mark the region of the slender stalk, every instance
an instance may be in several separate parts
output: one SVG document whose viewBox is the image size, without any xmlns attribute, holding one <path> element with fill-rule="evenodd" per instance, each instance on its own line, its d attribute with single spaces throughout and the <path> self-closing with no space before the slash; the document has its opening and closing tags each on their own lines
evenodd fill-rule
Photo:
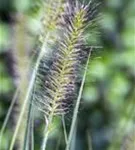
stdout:
<svg viewBox="0 0 135 150">
<path fill-rule="evenodd" d="M 30 129 L 31 133 L 31 150 L 34 150 L 34 116 L 32 116 L 31 119 L 31 127 L 30 125 L 31 131 Z M 32 109 L 32 113 L 34 113 L 33 108 Z"/>
<path fill-rule="evenodd" d="M 65 122 L 64 115 L 62 115 L 62 123 L 64 132 L 65 142 L 67 145 L 67 134 Z"/>
<path fill-rule="evenodd" d="M 31 150 L 29 149 L 34 150 L 34 115 L 31 114 L 34 114 L 33 107 L 31 107 L 31 113 L 30 115 L 30 110 L 28 116 L 30 116 L 30 117 L 27 121 L 27 125 L 25 135 L 24 143 L 23 150 Z"/>
<path fill-rule="evenodd" d="M 69 149 L 74 150 L 76 149 L 76 143 L 77 131 L 77 120 L 76 122 L 74 132 L 72 139 L 71 146 L 72 147 Z"/>
<path fill-rule="evenodd" d="M 56 150 L 59 150 L 61 139 L 61 135 L 59 138 L 56 146 Z"/>
<path fill-rule="evenodd" d="M 27 121 L 26 129 L 25 134 L 24 143 L 23 150 L 29 150 L 29 135 L 32 139 L 31 140 L 31 145 L 33 145 L 33 140 L 34 136 L 33 138 L 33 132 L 34 132 L 32 128 L 33 126 L 34 121 L 33 123 L 34 119 L 34 116 L 31 116 L 31 114 L 33 114 L 32 100 L 29 104 L 28 112 Z M 32 147 L 33 149 L 33 146 Z"/>
<path fill-rule="evenodd" d="M 0 132 L 0 148 L 1 150 L 2 138 L 3 134 L 5 129 L 10 116 L 12 110 L 17 98 L 19 90 L 19 86 L 17 89 L 18 90 L 16 90 L 13 98 L 11 104 L 9 108 L 5 119 Z"/>
<path fill-rule="evenodd" d="M 77 118 L 77 116 L 79 108 L 81 98 L 83 90 L 84 85 L 87 72 L 88 64 L 89 64 L 89 60 L 91 53 L 91 49 L 90 52 L 88 56 L 88 59 L 86 64 L 84 73 L 81 85 L 79 92 L 79 93 L 76 103 L 73 114 L 73 120 L 72 121 L 70 130 L 67 143 L 66 148 L 65 150 L 70 150 L 70 147 L 73 135 L 74 131 Z"/>
<path fill-rule="evenodd" d="M 45 127 L 44 133 L 44 137 L 42 145 L 41 150 L 45 150 L 46 148 L 47 143 L 50 130 L 50 127 L 52 123 L 53 117 L 54 116 L 52 112 L 51 115 L 50 115 L 47 123 Z"/>
<path fill-rule="evenodd" d="M 86 133 L 87 135 L 88 146 L 88 150 L 92 150 L 93 149 L 92 146 L 92 141 L 89 130 L 88 129 Z"/>
<path fill-rule="evenodd" d="M 34 150 L 34 123 L 31 125 L 33 125 L 32 128 L 33 126 L 32 131 L 32 148 L 30 149 Z"/>
<path fill-rule="evenodd" d="M 32 74 L 32 75 L 28 89 L 26 96 L 24 100 L 24 101 L 20 114 L 17 124 L 15 130 L 12 140 L 10 146 L 9 150 L 13 150 L 13 145 L 14 147 L 15 142 L 19 129 L 19 128 L 21 124 L 22 119 L 27 107 L 28 102 L 29 98 L 30 100 L 31 92 L 33 88 L 34 83 L 38 68 L 39 64 L 40 64 L 40 60 L 41 60 L 45 52 L 44 51 L 46 50 L 44 50 L 46 46 L 46 42 L 49 36 L 49 34 L 47 34 L 46 37 L 45 44 L 44 42 L 41 50 L 41 51 L 37 60 L 36 65 Z"/>
</svg>

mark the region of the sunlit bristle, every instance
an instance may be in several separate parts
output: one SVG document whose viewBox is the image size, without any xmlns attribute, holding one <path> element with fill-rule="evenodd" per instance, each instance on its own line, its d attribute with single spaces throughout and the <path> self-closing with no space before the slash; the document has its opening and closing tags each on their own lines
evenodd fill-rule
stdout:
<svg viewBox="0 0 135 150">
<path fill-rule="evenodd" d="M 97 15 L 96 8 L 90 3 L 89 5 L 85 5 L 78 2 L 70 3 L 69 2 L 69 1 L 64 4 L 64 13 L 61 14 L 61 17 L 59 25 L 61 26 L 60 28 L 60 32 L 59 39 L 61 40 L 56 41 L 55 48 L 52 53 L 51 56 L 51 61 L 48 63 L 45 56 L 42 60 L 39 69 L 39 73 L 37 77 L 36 93 L 35 100 L 39 109 L 47 116 L 51 113 L 53 113 L 53 115 L 63 114 L 67 113 L 76 93 L 76 82 L 79 75 L 79 70 L 80 66 L 87 55 L 90 49 L 90 47 L 86 46 L 85 43 L 85 33 L 86 28 L 92 21 L 96 16 Z M 48 64 L 48 68 L 46 67 Z M 45 67 L 45 72 L 44 70 Z"/>
</svg>

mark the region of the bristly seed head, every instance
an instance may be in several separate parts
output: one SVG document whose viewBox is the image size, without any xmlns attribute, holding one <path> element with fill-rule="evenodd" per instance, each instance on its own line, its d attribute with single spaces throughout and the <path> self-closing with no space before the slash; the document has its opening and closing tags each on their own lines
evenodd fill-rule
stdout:
<svg viewBox="0 0 135 150">
<path fill-rule="evenodd" d="M 46 58 L 44 57 L 41 62 L 38 74 L 37 75 L 35 94 L 35 101 L 37 104 L 40 110 L 47 116 L 51 113 L 51 114 L 56 115 L 65 113 L 69 110 L 69 106 L 73 103 L 70 101 L 72 101 L 76 92 L 76 83 L 78 76 L 80 66 L 82 63 L 83 59 L 85 59 L 89 51 L 87 51 L 88 47 L 85 46 L 85 35 L 84 33 L 86 29 L 92 22 L 95 18 L 97 14 L 97 8 L 91 3 L 87 5 L 82 4 L 78 2 L 72 3 L 67 2 L 65 6 L 65 11 L 66 12 L 61 15 L 61 23 L 60 21 L 61 29 L 60 39 L 62 40 L 56 42 L 57 48 L 53 51 L 51 60 L 48 68 L 45 68 L 46 64 Z"/>
</svg>

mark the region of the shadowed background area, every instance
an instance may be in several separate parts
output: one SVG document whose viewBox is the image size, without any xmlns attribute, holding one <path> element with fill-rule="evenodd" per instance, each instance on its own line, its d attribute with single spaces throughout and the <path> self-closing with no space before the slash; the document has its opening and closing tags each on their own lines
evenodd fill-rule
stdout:
<svg viewBox="0 0 135 150">
<path fill-rule="evenodd" d="M 93 40 L 93 45 L 98 45 L 104 48 L 97 49 L 92 52 L 84 88 L 77 122 L 76 129 L 72 143 L 72 150 L 131 150 L 135 149 L 135 69 L 135 0 L 98 0 L 101 4 L 99 9 L 100 15 L 98 23 L 98 36 L 93 36 L 89 35 L 90 41 Z M 0 0 L 0 128 L 1 128 L 14 94 L 17 88 L 22 76 L 24 76 L 26 68 L 30 63 L 29 59 L 35 49 L 39 49 L 38 46 L 37 37 L 39 33 L 40 25 L 39 14 L 41 1 L 37 0 Z M 4 133 L 2 145 L 2 150 L 8 150 L 8 144 L 10 143 L 12 134 L 17 120 L 17 116 L 21 103 L 21 99 L 18 99 L 15 104 L 6 129 Z M 57 130 L 51 136 L 49 140 L 47 150 L 64 150 L 64 144 L 63 128 L 59 120 L 56 120 L 56 125 Z M 39 150 L 39 146 L 42 140 L 43 124 L 44 121 L 41 117 L 41 120 L 35 120 L 35 150 Z M 70 114 L 66 116 L 66 128 L 69 129 L 72 115 Z M 26 83 L 22 85 L 21 90 L 25 92 Z M 91 33 L 89 29 L 87 34 Z M 17 145 L 15 149 L 19 150 Z"/>
</svg>

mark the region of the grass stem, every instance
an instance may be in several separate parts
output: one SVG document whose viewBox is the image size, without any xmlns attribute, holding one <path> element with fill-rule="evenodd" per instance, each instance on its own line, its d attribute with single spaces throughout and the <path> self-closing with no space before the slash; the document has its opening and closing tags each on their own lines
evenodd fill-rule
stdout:
<svg viewBox="0 0 135 150">
<path fill-rule="evenodd" d="M 15 144 L 15 140 L 16 140 L 20 125 L 21 125 L 21 122 L 25 112 L 26 112 L 26 107 L 27 109 L 28 102 L 30 98 L 31 94 L 35 81 L 35 79 L 37 72 L 40 62 L 40 61 L 42 58 L 45 52 L 44 52 L 46 47 L 46 43 L 48 42 L 46 42 L 49 36 L 49 34 L 47 34 L 46 37 L 45 42 L 44 42 L 38 58 L 36 64 L 35 68 L 34 68 L 30 82 L 26 96 L 24 100 L 24 101 L 19 117 L 15 130 L 15 132 L 14 132 L 12 140 L 10 146 L 9 150 L 13 150 L 14 144 Z"/>
<path fill-rule="evenodd" d="M 66 148 L 65 150 L 70 150 L 71 143 L 74 131 L 76 123 L 77 117 L 78 112 L 81 98 L 82 94 L 85 81 L 87 72 L 88 65 L 89 63 L 89 59 L 91 54 L 91 50 L 90 50 L 86 64 L 84 73 L 83 78 L 81 83 L 81 87 L 80 88 L 78 97 L 76 103 L 73 114 L 73 120 L 72 121 L 70 130 L 67 143 Z"/>
</svg>

